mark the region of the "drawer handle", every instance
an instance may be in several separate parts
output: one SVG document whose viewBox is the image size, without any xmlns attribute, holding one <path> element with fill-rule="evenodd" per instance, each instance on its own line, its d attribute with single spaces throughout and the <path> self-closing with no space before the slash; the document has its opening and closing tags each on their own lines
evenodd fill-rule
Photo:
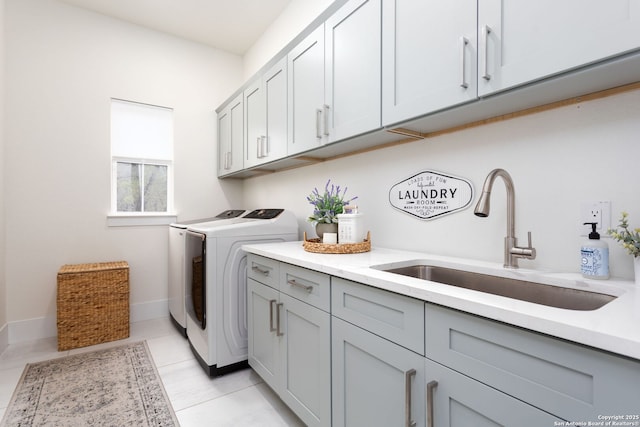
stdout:
<svg viewBox="0 0 640 427">
<path fill-rule="evenodd" d="M 430 381 L 427 385 L 427 427 L 434 427 L 434 411 L 433 396 L 434 390 L 437 386 L 439 382 L 435 381 Z"/>
<path fill-rule="evenodd" d="M 469 40 L 464 36 L 460 38 L 461 48 L 461 82 L 460 86 L 465 89 L 469 88 L 468 87 L 468 83 L 466 81 L 465 75 L 466 69 L 466 47 L 469 43 Z"/>
<path fill-rule="evenodd" d="M 488 25 L 484 25 L 482 33 L 483 34 L 484 56 L 484 69 L 483 73 L 482 78 L 488 81 L 492 78 L 488 71 L 488 67 L 489 57 L 488 53 L 489 35 L 492 30 Z"/>
<path fill-rule="evenodd" d="M 310 293 L 312 292 L 313 288 L 313 286 L 311 285 L 305 285 L 301 283 L 296 282 L 294 279 L 290 279 L 292 280 L 288 280 L 287 283 L 292 286 L 300 288 Z"/>
<path fill-rule="evenodd" d="M 280 309 L 284 304 L 279 302 L 276 306 L 276 336 L 281 336 L 285 335 L 282 333 L 280 328 L 281 324 L 281 314 L 280 316 L 281 311 Z"/>
<path fill-rule="evenodd" d="M 270 272 L 268 269 L 262 269 L 259 267 L 254 265 L 253 267 L 252 265 L 252 270 L 259 273 L 263 274 L 264 276 L 268 276 Z"/>
<path fill-rule="evenodd" d="M 412 377 L 415 377 L 416 373 L 416 369 L 411 369 L 405 372 L 405 427 L 412 427 L 416 426 L 416 422 L 411 419 L 411 403 L 412 399 L 411 392 Z"/>
<path fill-rule="evenodd" d="M 270 332 L 272 332 L 276 331 L 276 327 L 274 325 L 273 318 L 273 307 L 277 300 L 273 299 L 269 301 L 269 318 Z"/>
</svg>

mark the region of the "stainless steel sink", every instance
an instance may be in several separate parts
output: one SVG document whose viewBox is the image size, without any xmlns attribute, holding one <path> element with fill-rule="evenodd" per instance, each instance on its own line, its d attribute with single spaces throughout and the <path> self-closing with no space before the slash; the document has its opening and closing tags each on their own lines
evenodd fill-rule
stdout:
<svg viewBox="0 0 640 427">
<path fill-rule="evenodd" d="M 412 265 L 404 267 L 382 270 L 389 272 L 402 275 L 497 295 L 558 308 L 587 311 L 597 309 L 617 298 L 612 295 L 550 285 L 534 282 L 502 277 L 430 265 Z"/>
</svg>

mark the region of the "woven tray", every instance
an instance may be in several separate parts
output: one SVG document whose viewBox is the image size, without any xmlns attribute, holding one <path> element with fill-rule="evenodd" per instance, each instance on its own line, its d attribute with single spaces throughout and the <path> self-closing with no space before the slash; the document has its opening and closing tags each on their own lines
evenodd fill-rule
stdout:
<svg viewBox="0 0 640 427">
<path fill-rule="evenodd" d="M 371 250 L 371 243 L 370 232 L 367 233 L 367 237 L 364 241 L 360 243 L 328 244 L 322 243 L 319 238 L 307 239 L 306 231 L 304 233 L 304 238 L 303 247 L 305 251 L 315 253 L 338 254 L 351 254 L 367 252 Z"/>
</svg>

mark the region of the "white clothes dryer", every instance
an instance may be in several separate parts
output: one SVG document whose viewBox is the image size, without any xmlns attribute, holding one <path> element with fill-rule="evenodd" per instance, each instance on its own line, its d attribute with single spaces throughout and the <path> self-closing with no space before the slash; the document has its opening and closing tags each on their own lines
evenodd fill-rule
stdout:
<svg viewBox="0 0 640 427">
<path fill-rule="evenodd" d="M 238 217 L 245 213 L 245 210 L 226 210 L 214 217 L 172 223 L 169 227 L 169 248 L 168 271 L 168 301 L 170 317 L 174 325 L 182 335 L 186 337 L 186 316 L 185 293 L 185 255 L 186 231 L 188 226 L 200 223 L 222 223 L 232 218 Z"/>
<path fill-rule="evenodd" d="M 209 376 L 216 376 L 248 366 L 247 321 L 247 257 L 241 246 L 247 244 L 292 241 L 298 240 L 298 224 L 294 213 L 282 209 L 257 209 L 242 217 L 229 220 L 222 224 L 198 224 L 188 227 L 187 232 L 186 257 L 188 268 L 186 292 L 187 318 L 187 336 L 193 352 L 200 363 Z"/>
</svg>

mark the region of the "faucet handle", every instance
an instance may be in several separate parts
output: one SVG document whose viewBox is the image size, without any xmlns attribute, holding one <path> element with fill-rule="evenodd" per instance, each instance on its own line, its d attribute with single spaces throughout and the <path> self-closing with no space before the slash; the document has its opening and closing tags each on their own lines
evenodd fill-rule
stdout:
<svg viewBox="0 0 640 427">
<path fill-rule="evenodd" d="M 509 253 L 519 258 L 536 259 L 536 249 L 532 245 L 532 240 L 531 233 L 529 230 L 528 235 L 528 245 L 525 247 L 521 247 L 515 246 L 510 249 Z"/>
</svg>

